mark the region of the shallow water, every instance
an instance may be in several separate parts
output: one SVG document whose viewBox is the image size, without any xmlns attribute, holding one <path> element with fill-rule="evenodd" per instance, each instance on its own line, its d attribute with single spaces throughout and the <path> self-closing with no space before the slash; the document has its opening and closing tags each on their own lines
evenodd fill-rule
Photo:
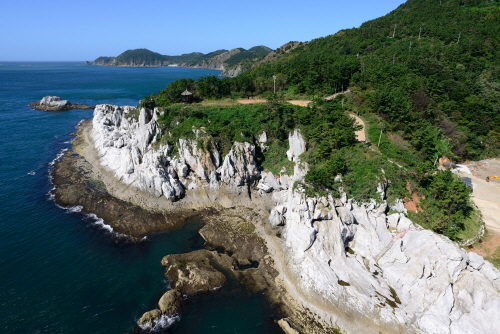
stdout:
<svg viewBox="0 0 500 334">
<path fill-rule="evenodd" d="M 73 110 L 62 112 L 46 112 L 31 110 L 27 104 L 48 95 L 55 95 L 72 102 L 91 105 L 103 103 L 122 105 L 136 105 L 140 99 L 165 87 L 167 83 L 182 77 L 196 77 L 221 72 L 212 70 L 173 68 L 119 68 L 86 66 L 81 63 L 67 62 L 63 63 L 0 63 L 0 208 L 3 216 L 0 222 L 0 321 L 4 333 L 120 333 L 131 332 L 141 314 L 155 307 L 161 293 L 167 287 L 160 262 L 163 255 L 190 251 L 201 247 L 196 219 L 179 230 L 149 237 L 147 241 L 139 244 L 131 244 L 118 241 L 92 217 L 57 207 L 51 197 L 50 164 L 62 150 L 70 146 L 71 134 L 80 120 L 92 118 L 92 110 Z M 188 306 L 179 321 L 165 331 L 173 333 L 273 333 L 278 331 L 273 323 L 275 310 L 266 303 L 262 295 L 253 295 L 235 285 L 217 292 L 215 299 L 206 295 L 187 300 Z"/>
</svg>

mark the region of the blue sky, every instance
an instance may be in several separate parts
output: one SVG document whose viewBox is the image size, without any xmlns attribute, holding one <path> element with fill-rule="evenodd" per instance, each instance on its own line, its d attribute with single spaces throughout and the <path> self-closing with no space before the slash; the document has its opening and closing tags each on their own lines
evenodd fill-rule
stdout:
<svg viewBox="0 0 500 334">
<path fill-rule="evenodd" d="M 116 56 L 129 49 L 146 48 L 164 55 L 177 55 L 196 51 L 206 53 L 220 49 L 230 49 L 238 47 L 248 48 L 258 45 L 264 45 L 274 49 L 290 41 L 305 41 L 332 34 L 341 29 L 357 27 L 364 22 L 384 15 L 397 8 L 405 0 L 385 0 L 381 1 L 367 0 L 350 1 L 302 0 L 277 1 L 273 0 L 237 1 L 214 0 L 210 1 L 132 0 L 113 1 L 105 0 L 0 0 L 0 61 L 46 61 L 93 60 L 100 56 Z"/>
</svg>

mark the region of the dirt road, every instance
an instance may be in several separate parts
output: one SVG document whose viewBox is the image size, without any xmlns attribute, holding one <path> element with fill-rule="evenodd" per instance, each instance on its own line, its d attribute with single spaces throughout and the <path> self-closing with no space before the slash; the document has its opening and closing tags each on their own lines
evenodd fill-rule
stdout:
<svg viewBox="0 0 500 334">
<path fill-rule="evenodd" d="M 361 142 L 365 142 L 366 141 L 365 126 L 364 122 L 357 116 L 353 114 L 349 113 L 349 116 L 356 119 L 356 124 L 358 124 L 362 126 L 362 129 L 357 131 L 355 131 L 355 133 L 357 140 Z"/>
<path fill-rule="evenodd" d="M 485 180 L 487 176 L 498 175 L 500 176 L 500 161 L 496 159 L 481 160 L 483 161 L 464 163 L 471 171 L 473 175 L 460 173 L 459 176 L 471 177 L 473 185 L 473 192 L 472 199 L 481 212 L 486 226 L 491 233 L 500 234 L 500 180 L 492 179 L 489 183 Z"/>
</svg>

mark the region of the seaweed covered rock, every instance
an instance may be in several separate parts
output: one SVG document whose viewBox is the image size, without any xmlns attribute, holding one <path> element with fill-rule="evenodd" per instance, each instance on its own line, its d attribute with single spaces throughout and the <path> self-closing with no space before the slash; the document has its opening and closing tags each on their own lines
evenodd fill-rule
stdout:
<svg viewBox="0 0 500 334">
<path fill-rule="evenodd" d="M 224 274 L 216 269 L 213 265 L 220 261 L 220 256 L 215 252 L 211 252 L 207 250 L 200 250 L 182 254 L 173 254 L 165 256 L 161 262 L 162 266 L 168 267 L 165 274 L 170 282 L 171 287 L 186 295 L 191 295 L 216 289 L 221 287 L 226 283 L 226 278 Z"/>
</svg>

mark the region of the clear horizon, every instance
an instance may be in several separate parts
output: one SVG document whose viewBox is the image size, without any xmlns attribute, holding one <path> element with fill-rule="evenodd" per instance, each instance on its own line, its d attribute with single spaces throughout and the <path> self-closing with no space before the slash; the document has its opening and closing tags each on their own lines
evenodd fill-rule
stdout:
<svg viewBox="0 0 500 334">
<path fill-rule="evenodd" d="M 333 34 L 342 29 L 357 27 L 364 22 L 380 17 L 390 12 L 406 1 L 400 0 L 388 0 L 381 2 L 363 0 L 347 3 L 343 2 L 320 0 L 309 3 L 293 0 L 284 4 L 277 1 L 262 1 L 229 3 L 219 0 L 211 2 L 194 1 L 188 4 L 179 2 L 154 0 L 144 3 L 134 0 L 125 0 L 118 5 L 112 1 L 78 0 L 69 2 L 60 0 L 50 0 L 45 2 L 32 1 L 26 2 L 3 1 L 0 5 L 0 10 L 3 14 L 0 23 L 0 29 L 4 32 L 0 37 L 0 61 L 92 61 L 101 56 L 117 56 L 126 50 L 144 48 L 165 55 L 178 55 L 194 52 L 208 53 L 219 49 L 248 48 L 260 45 L 275 49 L 290 41 L 307 41 Z"/>
</svg>

